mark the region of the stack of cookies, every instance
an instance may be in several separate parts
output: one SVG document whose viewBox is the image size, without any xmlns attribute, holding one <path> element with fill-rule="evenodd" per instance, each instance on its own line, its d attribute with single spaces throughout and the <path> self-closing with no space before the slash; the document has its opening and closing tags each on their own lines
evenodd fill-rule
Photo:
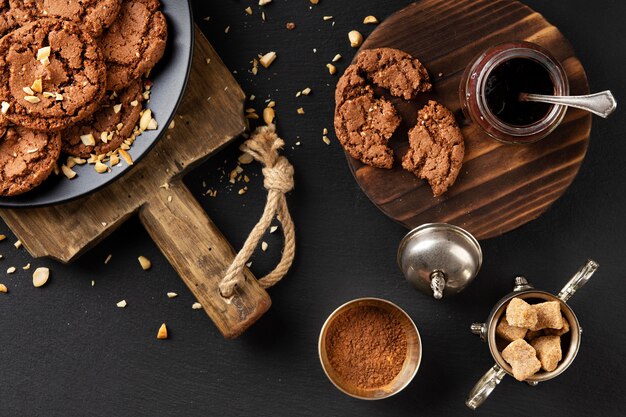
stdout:
<svg viewBox="0 0 626 417">
<path fill-rule="evenodd" d="M 120 162 L 120 155 L 129 164 L 133 162 L 126 151 L 136 136 L 146 129 L 156 129 L 156 123 L 150 111 L 141 106 L 149 97 L 151 83 L 144 78 L 164 54 L 167 36 L 167 25 L 158 0 L 0 0 L 0 132 L 0 195 L 11 196 L 26 192 L 38 186 L 58 167 L 57 162 L 62 154 L 69 156 L 60 169 L 70 179 L 76 176 L 71 166 L 78 164 L 93 163 L 97 172 L 104 173 Z"/>
<path fill-rule="evenodd" d="M 372 85 L 388 90 L 392 96 L 408 100 L 416 99 L 420 94 L 430 92 L 432 88 L 428 72 L 421 62 L 405 52 L 389 47 L 361 51 L 353 64 L 347 68 L 336 87 L 335 131 L 340 142 L 349 155 L 365 164 L 378 168 L 391 169 L 394 163 L 393 150 L 388 146 L 388 142 L 400 124 L 401 119 L 391 101 L 375 95 Z M 455 181 L 462 166 L 465 150 L 463 137 L 452 113 L 442 105 L 434 101 L 430 102 L 419 111 L 416 124 L 409 132 L 409 150 L 402 159 L 402 167 L 417 176 L 428 181 L 435 197 L 442 196 Z"/>
</svg>

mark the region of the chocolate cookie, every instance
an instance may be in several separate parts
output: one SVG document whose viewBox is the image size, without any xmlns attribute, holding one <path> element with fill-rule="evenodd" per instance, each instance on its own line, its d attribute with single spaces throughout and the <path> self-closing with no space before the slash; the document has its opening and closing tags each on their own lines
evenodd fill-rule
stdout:
<svg viewBox="0 0 626 417">
<path fill-rule="evenodd" d="M 415 98 L 418 93 L 430 91 L 432 88 L 427 70 L 419 60 L 404 52 L 393 48 L 377 48 L 379 49 L 364 50 L 358 54 L 355 64 L 361 73 L 374 84 L 378 86 L 389 90 L 392 95 L 397 97 L 401 97 L 407 100 Z"/>
<path fill-rule="evenodd" d="M 403 168 L 411 172 L 420 178 L 428 181 L 435 197 L 442 196 L 455 181 L 462 166 L 465 149 L 463 136 L 456 122 L 453 114 L 441 104 L 431 100 L 427 105 L 418 112 L 417 125 L 409 131 L 409 140 L 410 148 L 402 163 Z"/>
<path fill-rule="evenodd" d="M 53 170 L 61 150 L 61 141 L 59 133 L 49 133 L 39 132 L 20 127 L 8 127 L 4 136 L 0 141 L 0 196 L 11 196 L 24 193 L 40 185 L 50 174 Z"/>
<path fill-rule="evenodd" d="M 130 0 L 124 2 L 117 19 L 104 34 L 100 41 L 107 66 L 107 90 L 118 91 L 148 72 L 162 57 L 165 51 L 167 35 L 167 25 L 164 15 L 158 10 L 160 5 L 159 0 Z"/>
<path fill-rule="evenodd" d="M 57 19 L 47 18 L 37 20 L 10 33 L 0 40 L 0 101 L 8 104 L 8 109 L 4 115 L 6 119 L 14 124 L 42 131 L 57 131 L 88 117 L 95 111 L 105 92 L 106 70 L 101 52 L 94 40 L 74 23 Z"/>
<path fill-rule="evenodd" d="M 124 90 L 113 97 L 113 95 L 106 97 L 103 101 L 100 108 L 89 118 L 62 131 L 63 152 L 73 156 L 86 158 L 93 154 L 98 155 L 105 154 L 118 148 L 132 133 L 139 120 L 143 101 L 141 80 L 135 80 Z M 94 145 L 90 144 L 93 140 Z"/>
<path fill-rule="evenodd" d="M 351 100 L 363 95 L 373 97 L 374 93 L 371 87 L 367 84 L 367 80 L 362 77 L 357 66 L 355 65 L 349 65 L 339 80 L 335 92 L 335 96 L 336 108 L 340 107 L 346 100 Z"/>
<path fill-rule="evenodd" d="M 31 21 L 33 17 L 30 9 L 26 7 L 23 0 L 0 0 L 0 37 L 17 27 Z"/>
<path fill-rule="evenodd" d="M 384 98 L 377 99 L 372 96 L 363 95 L 354 99 L 347 100 L 335 110 L 335 131 L 340 142 L 349 155 L 370 166 L 390 169 L 393 164 L 393 152 L 386 144 L 400 123 L 400 119 L 393 105 Z"/>
<path fill-rule="evenodd" d="M 86 30 L 92 37 L 98 37 L 102 34 L 103 30 L 109 27 L 116 19 L 120 10 L 122 1 L 120 0 L 23 0 L 23 3 L 31 10 L 34 15 L 41 17 L 50 17 L 64 19 L 73 21 Z"/>
</svg>

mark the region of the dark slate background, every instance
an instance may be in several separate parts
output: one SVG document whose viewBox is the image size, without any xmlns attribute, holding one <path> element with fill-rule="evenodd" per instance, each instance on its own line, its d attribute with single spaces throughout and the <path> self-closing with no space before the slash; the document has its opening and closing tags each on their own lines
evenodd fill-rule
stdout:
<svg viewBox="0 0 626 417">
<path fill-rule="evenodd" d="M 493 416 L 622 416 L 626 414 L 625 314 L 623 293 L 626 288 L 624 241 L 626 223 L 624 111 L 618 111 L 609 121 L 595 119 L 590 148 L 579 175 L 565 196 L 539 219 L 500 238 L 482 242 L 486 262 L 474 284 L 458 297 L 437 303 L 409 287 L 395 265 L 395 248 L 406 230 L 386 218 L 365 198 L 352 178 L 336 140 L 328 147 L 321 141 L 322 128 L 332 126 L 333 91 L 337 78 L 328 76 L 324 65 L 338 52 L 345 57 L 338 67 L 341 72 L 353 55 L 345 34 L 354 27 L 367 34 L 374 28 L 360 23 L 370 13 L 382 19 L 408 3 L 401 0 L 323 0 L 311 8 L 307 0 L 276 0 L 264 8 L 268 21 L 263 23 L 255 0 L 194 1 L 196 19 L 246 92 L 257 96 L 254 106 L 261 110 L 264 98 L 276 99 L 280 133 L 288 143 L 285 153 L 295 166 L 297 188 L 288 198 L 297 227 L 298 255 L 290 274 L 270 292 L 274 303 L 269 313 L 240 339 L 225 342 L 203 312 L 192 310 L 193 297 L 134 218 L 73 265 L 65 266 L 44 260 L 32 260 L 23 249 L 13 249 L 11 232 L 2 224 L 0 231 L 10 237 L 0 245 L 2 271 L 0 281 L 10 287 L 10 294 L 0 294 L 0 416 L 164 416 L 168 415 L 297 416 L 428 416 L 473 415 L 464 405 L 465 396 L 479 377 L 493 364 L 486 345 L 468 331 L 471 322 L 484 320 L 496 301 L 511 290 L 514 274 L 525 274 L 537 287 L 556 292 L 589 256 L 602 265 L 590 283 L 570 301 L 584 328 L 582 347 L 576 361 L 561 377 L 532 388 L 507 377 L 476 415 Z M 339 393 L 324 376 L 317 357 L 317 338 L 324 319 L 339 304 L 360 296 L 385 297 L 406 309 L 420 329 L 424 346 L 422 366 L 413 383 L 397 397 L 377 402 L 362 402 Z M 619 101 L 626 97 L 626 42 L 623 32 L 626 2 L 615 0 L 570 0 L 566 2 L 532 0 L 526 2 L 542 13 L 570 39 L 587 70 L 592 90 L 612 89 Z M 233 169 L 238 152 L 234 143 L 185 179 L 218 226 L 236 247 L 240 247 L 261 212 L 265 196 L 257 168 L 246 167 L 252 178 L 247 195 L 240 196 L 221 178 L 220 169 Z M 266 273 L 278 258 L 279 235 L 268 235 L 269 251 L 256 253 L 252 269 L 258 274 Z M 42 290 L 31 287 L 31 272 L 19 268 L 27 263 L 52 267 L 52 280 Z M 253 56 L 274 49 L 280 54 L 273 66 L 254 77 L 248 71 Z M 168 323 L 172 339 L 158 342 L 154 337 L 160 322 Z M 135 259 L 142 254 L 154 261 L 152 270 L 143 273 Z M 296 99 L 295 92 L 309 86 L 313 95 Z M 219 189 L 217 199 L 201 195 L 206 188 Z M 297 30 L 288 33 L 283 27 L 288 20 L 297 23 Z M 4 270 L 14 264 L 19 270 L 5 277 Z M 118 309 L 115 303 L 126 298 L 129 307 Z M 168 290 L 181 294 L 176 299 L 166 298 Z M 255 11 L 252 17 L 243 12 L 250 4 Z M 102 263 L 109 253 L 114 256 L 108 266 Z M 322 21 L 323 15 L 334 15 L 334 21 Z M 295 114 L 301 105 L 307 115 Z"/>
</svg>

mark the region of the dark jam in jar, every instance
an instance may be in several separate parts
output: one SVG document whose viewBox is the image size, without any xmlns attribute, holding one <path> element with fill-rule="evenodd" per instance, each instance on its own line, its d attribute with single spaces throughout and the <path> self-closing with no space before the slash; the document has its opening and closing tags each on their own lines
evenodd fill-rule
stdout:
<svg viewBox="0 0 626 417">
<path fill-rule="evenodd" d="M 569 85 L 564 68 L 547 50 L 536 44 L 523 41 L 513 41 L 494 46 L 480 53 L 467 67 L 462 77 L 459 89 L 459 96 L 463 112 L 467 118 L 481 130 L 489 136 L 502 142 L 510 144 L 528 144 L 546 137 L 558 127 L 565 115 L 567 107 L 563 106 L 519 101 L 519 93 L 529 93 L 560 96 L 569 96 Z"/>
<path fill-rule="evenodd" d="M 554 95 L 554 86 L 549 73 L 543 65 L 534 60 L 526 58 L 513 58 L 502 63 L 493 69 L 487 78 L 485 89 L 485 96 L 488 107 L 495 116 L 505 123 L 517 126 L 525 126 L 533 124 L 544 118 L 552 108 L 551 104 L 519 101 L 519 93 L 526 93 L 550 95 Z"/>
</svg>

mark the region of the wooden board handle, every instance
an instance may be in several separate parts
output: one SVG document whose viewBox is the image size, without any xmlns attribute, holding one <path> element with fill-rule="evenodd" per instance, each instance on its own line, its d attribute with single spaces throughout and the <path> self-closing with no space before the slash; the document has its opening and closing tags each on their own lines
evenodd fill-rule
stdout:
<svg viewBox="0 0 626 417">
<path fill-rule="evenodd" d="M 192 292 L 223 335 L 227 338 L 235 338 L 242 333 L 268 310 L 271 304 L 271 299 L 264 289 L 260 287 L 252 273 L 246 269 L 244 273 L 246 277 L 245 283 L 237 288 L 235 295 L 227 299 L 221 296 L 218 285 L 225 272 L 235 256 L 233 248 L 209 218 L 206 213 L 191 193 L 180 181 L 176 181 L 167 189 L 159 189 L 140 211 L 140 218 L 149 234 Z"/>
</svg>

